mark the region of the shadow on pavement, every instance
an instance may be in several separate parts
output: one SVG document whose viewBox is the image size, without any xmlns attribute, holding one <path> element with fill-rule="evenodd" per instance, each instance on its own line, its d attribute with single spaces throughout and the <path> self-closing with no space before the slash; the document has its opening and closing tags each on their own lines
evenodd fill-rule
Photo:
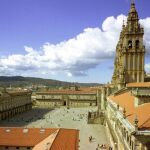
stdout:
<svg viewBox="0 0 150 150">
<path fill-rule="evenodd" d="M 9 119 L 0 121 L 0 126 L 3 127 L 1 126 L 6 127 L 14 127 L 12 126 L 19 127 L 26 126 L 32 122 L 36 122 L 35 121 L 39 120 L 43 121 L 41 120 L 45 119 L 45 114 L 55 109 L 49 108 L 33 108 L 33 109 L 27 112 L 24 112 L 20 114 L 16 115 L 13 117 Z"/>
</svg>

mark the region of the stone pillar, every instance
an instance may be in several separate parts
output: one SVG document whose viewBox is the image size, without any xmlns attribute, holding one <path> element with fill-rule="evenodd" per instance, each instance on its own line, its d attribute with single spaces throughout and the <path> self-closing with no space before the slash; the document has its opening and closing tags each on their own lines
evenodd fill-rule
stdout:
<svg viewBox="0 0 150 150">
<path fill-rule="evenodd" d="M 135 71 L 136 70 L 135 67 L 135 54 L 133 54 L 133 70 Z"/>
<path fill-rule="evenodd" d="M 96 94 L 97 100 L 98 111 L 102 110 L 101 109 L 101 95 L 99 94 L 101 94 L 99 90 L 97 90 L 97 96 Z"/>
<path fill-rule="evenodd" d="M 137 59 L 138 61 L 137 56 L 138 56 L 136 52 L 135 59 L 135 82 L 137 82 L 137 73 L 138 75 L 137 69 L 138 71 L 137 66 Z"/>
<path fill-rule="evenodd" d="M 139 69 L 140 65 L 140 56 L 138 52 L 137 59 L 137 82 L 140 82 L 140 71 L 139 73 L 140 67 Z"/>
<path fill-rule="evenodd" d="M 134 57 L 135 61 L 135 70 L 137 73 L 137 52 L 135 55 L 135 59 Z"/>
<path fill-rule="evenodd" d="M 135 82 L 135 72 L 133 70 L 132 75 L 133 82 Z"/>
<path fill-rule="evenodd" d="M 131 53 L 130 56 L 130 70 L 134 71 L 133 70 L 133 53 Z"/>
<path fill-rule="evenodd" d="M 104 86 L 101 91 L 101 109 L 104 110 L 105 109 L 105 105 L 107 104 L 105 104 L 106 98 L 106 88 Z"/>
<path fill-rule="evenodd" d="M 143 83 L 144 81 L 144 54 L 142 54 L 142 68 L 141 79 Z"/>
<path fill-rule="evenodd" d="M 128 71 L 128 54 L 126 54 L 126 68 Z"/>
<path fill-rule="evenodd" d="M 131 59 L 130 61 L 131 56 L 129 52 L 128 57 L 128 69 L 130 72 L 130 63 Z"/>
<path fill-rule="evenodd" d="M 70 105 L 69 102 L 70 104 L 69 100 L 69 96 L 66 96 L 66 105 L 69 110 Z"/>
</svg>

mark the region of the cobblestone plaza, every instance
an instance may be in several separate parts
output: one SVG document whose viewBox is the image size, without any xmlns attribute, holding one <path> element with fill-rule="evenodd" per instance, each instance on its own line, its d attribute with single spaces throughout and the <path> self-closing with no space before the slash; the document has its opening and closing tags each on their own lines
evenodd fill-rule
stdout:
<svg viewBox="0 0 150 150">
<path fill-rule="evenodd" d="M 87 115 L 89 110 L 93 111 L 97 109 L 97 107 L 83 108 L 72 108 L 68 109 L 64 107 L 60 108 L 58 108 L 51 110 L 50 109 L 36 108 L 28 112 L 26 112 L 16 116 L 9 120 L 0 122 L 0 126 L 10 126 L 29 127 L 33 127 L 52 128 L 68 128 L 79 129 L 80 131 L 79 140 L 80 138 L 79 149 L 82 150 L 93 150 L 97 148 L 98 144 L 103 144 L 110 145 L 109 139 L 106 130 L 105 126 L 103 126 L 99 124 L 87 124 Z M 93 138 L 92 142 L 89 142 L 89 137 L 92 136 Z"/>
</svg>

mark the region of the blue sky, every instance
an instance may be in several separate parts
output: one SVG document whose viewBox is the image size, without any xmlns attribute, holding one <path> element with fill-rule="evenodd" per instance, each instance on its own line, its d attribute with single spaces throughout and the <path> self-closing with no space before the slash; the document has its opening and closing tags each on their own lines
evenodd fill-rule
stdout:
<svg viewBox="0 0 150 150">
<path fill-rule="evenodd" d="M 0 0 L 0 64 L 0 75 L 13 75 L 34 76 L 68 81 L 89 82 L 99 82 L 103 83 L 111 80 L 113 69 L 113 63 L 116 41 L 118 37 L 113 38 L 113 36 L 119 36 L 120 31 L 123 18 L 127 15 L 130 7 L 130 0 L 12 0 Z M 150 42 L 148 36 L 150 29 L 150 20 L 149 22 L 150 12 L 149 10 L 150 0 L 136 0 L 136 7 L 139 13 L 140 19 L 145 19 L 143 24 L 146 28 L 147 37 L 145 39 L 146 44 Z M 149 56 L 147 56 L 146 62 L 148 71 L 150 71 L 150 65 Z M 110 37 L 108 36 L 109 32 L 114 32 Z M 109 40 L 112 42 L 107 42 L 103 41 L 103 36 L 105 40 Z M 102 40 L 100 45 L 98 45 L 98 40 Z M 107 34 L 103 32 L 108 32 Z M 110 23 L 114 22 L 114 24 Z"/>
</svg>

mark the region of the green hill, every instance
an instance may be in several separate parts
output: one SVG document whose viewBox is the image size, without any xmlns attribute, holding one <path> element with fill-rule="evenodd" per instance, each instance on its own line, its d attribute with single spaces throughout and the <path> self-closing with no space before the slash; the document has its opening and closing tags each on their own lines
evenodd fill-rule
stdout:
<svg viewBox="0 0 150 150">
<path fill-rule="evenodd" d="M 13 87 L 22 87 L 34 85 L 42 85 L 46 86 L 53 87 L 67 86 L 75 84 L 81 86 L 98 86 L 102 84 L 96 83 L 78 83 L 68 82 L 56 80 L 50 79 L 37 78 L 33 77 L 29 77 L 15 76 L 0 76 L 0 86 L 5 87 L 9 87 L 11 85 Z"/>
</svg>

